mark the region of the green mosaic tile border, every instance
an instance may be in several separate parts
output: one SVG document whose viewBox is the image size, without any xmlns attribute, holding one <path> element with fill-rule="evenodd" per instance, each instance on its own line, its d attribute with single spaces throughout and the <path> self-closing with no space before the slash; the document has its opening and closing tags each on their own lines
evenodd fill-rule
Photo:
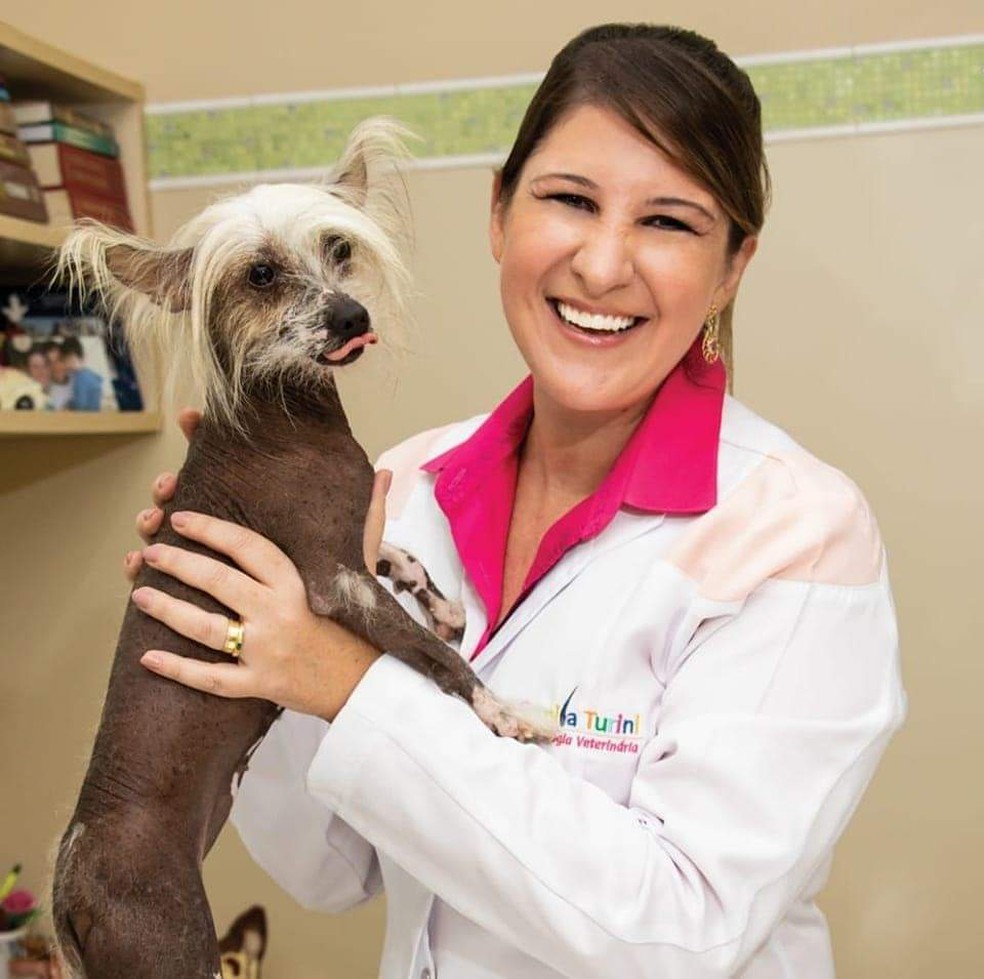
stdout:
<svg viewBox="0 0 984 979">
<path fill-rule="evenodd" d="M 519 84 L 361 96 L 194 108 L 150 107 L 146 117 L 151 177 L 157 187 L 205 178 L 272 170 L 318 168 L 337 158 L 349 131 L 360 119 L 379 114 L 395 116 L 423 138 L 411 148 L 418 159 L 505 155 L 536 85 L 524 81 Z M 771 134 L 984 114 L 984 44 L 974 38 L 972 43 L 859 53 L 846 57 L 796 57 L 789 60 L 749 59 L 746 68 L 762 102 L 764 127 Z"/>
</svg>

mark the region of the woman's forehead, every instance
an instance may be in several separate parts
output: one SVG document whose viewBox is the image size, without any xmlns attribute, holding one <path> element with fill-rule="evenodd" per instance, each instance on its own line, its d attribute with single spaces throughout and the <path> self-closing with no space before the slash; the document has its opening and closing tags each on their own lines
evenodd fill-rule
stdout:
<svg viewBox="0 0 984 979">
<path fill-rule="evenodd" d="M 622 190 L 647 197 L 684 196 L 701 204 L 715 214 L 720 210 L 713 196 L 654 143 L 613 110 L 595 105 L 581 105 L 564 114 L 544 137 L 526 162 L 523 173 L 527 180 L 577 178 L 595 185 L 600 190 Z"/>
</svg>

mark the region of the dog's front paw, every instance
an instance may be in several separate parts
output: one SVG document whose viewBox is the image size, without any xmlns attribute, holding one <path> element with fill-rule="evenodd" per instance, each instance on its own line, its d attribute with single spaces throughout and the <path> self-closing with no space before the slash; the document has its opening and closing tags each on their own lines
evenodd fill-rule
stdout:
<svg viewBox="0 0 984 979">
<path fill-rule="evenodd" d="M 546 743 L 553 740 L 559 730 L 543 709 L 530 704 L 520 705 L 508 705 L 498 701 L 485 687 L 477 687 L 473 693 L 472 702 L 473 708 L 483 722 L 497 735 L 511 738 L 524 742 Z"/>
</svg>

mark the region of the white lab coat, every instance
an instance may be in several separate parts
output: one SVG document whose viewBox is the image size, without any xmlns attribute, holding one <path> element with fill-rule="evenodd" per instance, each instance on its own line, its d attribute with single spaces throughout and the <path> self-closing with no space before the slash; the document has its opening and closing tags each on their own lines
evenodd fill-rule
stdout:
<svg viewBox="0 0 984 979">
<path fill-rule="evenodd" d="M 383 657 L 370 669 L 332 725 L 286 712 L 255 753 L 233 806 L 232 820 L 257 863 L 305 906 L 334 912 L 350 907 L 385 887 L 389 920 L 379 974 L 386 979 L 548 979 L 720 979 L 828 979 L 834 975 L 827 924 L 812 900 L 826 882 L 831 853 L 905 712 L 892 599 L 878 530 L 856 487 L 732 398 L 726 399 L 718 453 L 718 505 L 705 514 L 672 516 L 622 510 L 601 534 L 566 553 L 497 631 L 472 665 L 498 696 L 552 707 L 566 735 L 544 748 L 494 737 L 468 708 L 392 657 Z M 444 594 L 463 600 L 468 618 L 462 650 L 470 653 L 485 630 L 485 611 L 462 568 L 444 515 L 433 500 L 434 475 L 418 469 L 423 461 L 467 438 L 481 418 L 406 443 L 380 461 L 396 471 L 385 538 L 421 559 Z"/>
</svg>

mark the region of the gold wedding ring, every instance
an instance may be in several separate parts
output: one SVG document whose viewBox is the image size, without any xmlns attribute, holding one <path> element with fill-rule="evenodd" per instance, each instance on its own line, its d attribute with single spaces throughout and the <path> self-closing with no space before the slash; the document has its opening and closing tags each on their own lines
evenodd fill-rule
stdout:
<svg viewBox="0 0 984 979">
<path fill-rule="evenodd" d="M 239 657 L 243 648 L 244 636 L 244 625 L 240 620 L 234 619 L 229 619 L 227 627 L 226 639 L 222 649 L 223 652 L 235 658 Z"/>
</svg>

